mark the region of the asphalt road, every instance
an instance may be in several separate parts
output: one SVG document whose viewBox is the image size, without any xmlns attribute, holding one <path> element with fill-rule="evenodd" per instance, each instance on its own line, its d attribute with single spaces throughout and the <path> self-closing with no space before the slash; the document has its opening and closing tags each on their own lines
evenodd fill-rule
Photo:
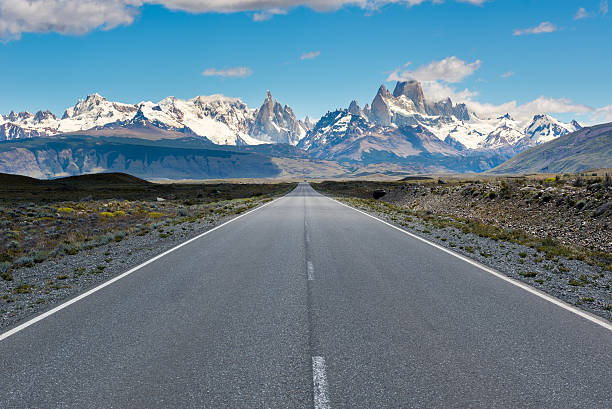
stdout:
<svg viewBox="0 0 612 409">
<path fill-rule="evenodd" d="M 612 331 L 560 307 L 453 256 L 314 192 L 307 184 L 300 184 L 291 194 L 195 240 L 90 295 L 0 341 L 0 408 L 41 408 L 54 407 L 81 408 L 371 408 L 450 407 L 541 408 L 612 408 Z"/>
</svg>

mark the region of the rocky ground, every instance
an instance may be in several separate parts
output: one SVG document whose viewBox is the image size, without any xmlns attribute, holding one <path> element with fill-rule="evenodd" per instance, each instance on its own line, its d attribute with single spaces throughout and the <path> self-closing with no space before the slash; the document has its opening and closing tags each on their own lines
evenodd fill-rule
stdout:
<svg viewBox="0 0 612 409">
<path fill-rule="evenodd" d="M 485 264 L 513 278 L 520 280 L 576 306 L 607 319 L 612 319 L 612 226 L 611 187 L 603 180 L 576 181 L 572 178 L 558 180 L 551 178 L 538 181 L 526 179 L 515 180 L 511 179 L 456 182 L 439 181 L 415 183 L 405 182 L 383 183 L 344 182 L 319 184 L 314 187 L 347 203 L 380 217 L 432 241 Z M 374 191 L 381 197 L 377 200 L 372 198 Z"/>
<path fill-rule="evenodd" d="M 173 200 L 160 202 L 104 200 L 92 202 L 66 203 L 38 206 L 32 204 L 3 207 L 4 236 L 4 252 L 0 252 L 0 327 L 9 327 L 31 315 L 49 309 L 66 299 L 76 295 L 157 255 L 242 213 L 272 200 L 271 195 L 196 204 Z M 288 189 L 280 189 L 275 196 L 285 193 Z M 26 245 L 34 246 L 29 250 L 23 250 Z M 27 217 L 27 212 L 34 213 Z"/>
</svg>

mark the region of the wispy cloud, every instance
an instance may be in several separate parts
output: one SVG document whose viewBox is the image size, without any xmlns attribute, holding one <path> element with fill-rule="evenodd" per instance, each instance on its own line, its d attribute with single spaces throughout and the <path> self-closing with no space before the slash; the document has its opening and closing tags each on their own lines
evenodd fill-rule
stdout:
<svg viewBox="0 0 612 409">
<path fill-rule="evenodd" d="M 310 51 L 312 52 L 308 52 L 301 55 L 300 60 L 308 60 L 317 58 L 320 54 L 320 51 Z"/>
<path fill-rule="evenodd" d="M 544 113 L 553 114 L 585 114 L 593 116 L 598 115 L 599 122 L 604 119 L 609 117 L 612 122 L 612 106 L 601 108 L 596 110 L 586 105 L 575 103 L 569 99 L 565 98 L 556 98 L 545 96 L 541 96 L 533 100 L 520 104 L 514 100 L 499 104 L 493 104 L 479 101 L 478 98 L 479 93 L 466 88 L 458 90 L 447 84 L 443 84 L 436 81 L 422 83 L 425 95 L 432 100 L 441 100 L 449 97 L 455 102 L 461 102 L 466 104 L 470 110 L 476 113 L 479 117 L 484 118 L 502 115 L 509 112 L 513 117 L 519 120 L 528 120 L 532 118 L 534 114 Z"/>
<path fill-rule="evenodd" d="M 598 15 L 603 16 L 607 15 L 608 11 L 608 0 L 601 0 L 599 6 L 599 10 L 593 12 L 589 11 L 583 7 L 579 8 L 574 17 L 574 20 L 579 20 L 587 18 L 595 17 Z"/>
<path fill-rule="evenodd" d="M 591 15 L 585 8 L 581 7 L 580 7 L 576 13 L 575 17 L 574 15 L 574 20 L 579 20 L 591 17 Z"/>
<path fill-rule="evenodd" d="M 161 5 L 168 9 L 193 13 L 221 13 L 254 12 L 253 18 L 256 22 L 269 19 L 275 15 L 286 14 L 290 9 L 301 6 L 310 8 L 318 12 L 333 11 L 345 6 L 354 6 L 369 11 L 379 9 L 388 4 L 402 4 L 408 6 L 414 6 L 428 2 L 440 4 L 441 0 L 206 0 L 32 0 L 0 0 L 0 38 L 9 39 L 19 39 L 22 33 L 33 32 L 45 33 L 54 32 L 65 34 L 84 34 L 95 29 L 109 30 L 121 25 L 131 25 L 144 5 L 149 4 Z M 487 0 L 454 0 L 478 6 Z"/>
<path fill-rule="evenodd" d="M 424 82 L 429 81 L 441 81 L 449 83 L 455 83 L 460 82 L 465 78 L 473 74 L 481 66 L 481 61 L 479 60 L 469 63 L 454 56 L 451 56 L 439 61 L 432 61 L 429 65 L 422 66 L 413 71 L 406 69 L 399 68 L 395 70 L 388 76 L 387 81 L 395 81 L 416 80 Z M 410 65 L 410 63 L 406 63 L 404 68 Z"/>
<path fill-rule="evenodd" d="M 586 105 L 576 103 L 566 98 L 556 98 L 545 96 L 541 96 L 531 101 L 521 104 L 514 100 L 499 104 L 483 103 L 478 100 L 479 92 L 466 88 L 456 88 L 457 84 L 480 68 L 481 64 L 480 60 L 469 63 L 456 57 L 449 57 L 439 61 L 434 61 L 413 71 L 408 70 L 410 63 L 404 64 L 403 70 L 397 69 L 388 76 L 387 81 L 399 81 L 413 79 L 421 82 L 424 92 L 428 99 L 432 101 L 439 101 L 450 97 L 455 102 L 465 103 L 471 111 L 475 112 L 479 117 L 484 118 L 509 113 L 514 117 L 520 120 L 527 120 L 532 118 L 534 114 L 541 113 L 559 114 L 566 113 L 597 115 L 601 118 L 612 118 L 612 106 L 596 110 Z M 513 76 L 514 71 L 509 71 L 499 76 L 505 78 Z M 478 78 L 476 82 L 485 81 Z"/>
<path fill-rule="evenodd" d="M 612 105 L 607 106 L 596 109 L 593 113 L 592 118 L 595 122 L 612 122 Z"/>
<path fill-rule="evenodd" d="M 229 78 L 242 78 L 250 76 L 254 72 L 250 68 L 246 67 L 235 67 L 231 68 L 224 69 L 208 68 L 202 72 L 202 75 L 208 77 L 214 77 L 214 76 L 218 77 Z"/>
<path fill-rule="evenodd" d="M 518 29 L 514 30 L 514 36 L 526 35 L 537 34 L 547 33 L 551 33 L 559 30 L 557 26 L 556 26 L 550 22 L 546 21 L 541 23 L 537 26 L 532 28 Z"/>
<path fill-rule="evenodd" d="M 271 19 L 273 16 L 278 15 L 283 15 L 287 14 L 287 10 L 278 8 L 273 8 L 271 9 L 263 10 L 259 12 L 256 12 L 253 16 L 253 20 L 256 21 L 265 21 Z"/>
</svg>

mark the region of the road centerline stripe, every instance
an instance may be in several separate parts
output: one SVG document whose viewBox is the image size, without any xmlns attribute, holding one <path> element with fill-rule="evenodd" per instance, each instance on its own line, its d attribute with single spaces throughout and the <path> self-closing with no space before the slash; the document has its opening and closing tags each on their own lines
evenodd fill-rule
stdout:
<svg viewBox="0 0 612 409">
<path fill-rule="evenodd" d="M 314 279 L 314 266 L 312 262 L 308 260 L 307 265 L 308 275 L 308 279 L 309 281 L 313 281 Z"/>
<path fill-rule="evenodd" d="M 313 381 L 313 393 L 314 409 L 330 409 L 328 386 L 326 372 L 325 358 L 321 356 L 313 356 L 312 359 Z"/>
</svg>

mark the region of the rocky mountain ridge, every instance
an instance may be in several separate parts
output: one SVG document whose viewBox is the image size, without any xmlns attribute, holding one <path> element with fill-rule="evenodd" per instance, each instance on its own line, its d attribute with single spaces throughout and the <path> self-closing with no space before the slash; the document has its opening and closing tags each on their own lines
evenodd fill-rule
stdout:
<svg viewBox="0 0 612 409">
<path fill-rule="evenodd" d="M 260 109 L 252 109 L 239 99 L 226 97 L 222 95 L 200 96 L 187 100 L 168 97 L 157 103 L 146 101 L 136 104 L 127 104 L 109 101 L 105 98 L 97 94 L 90 95 L 65 111 L 60 119 L 49 111 L 40 111 L 35 114 L 28 112 L 12 112 L 5 116 L 0 115 L 0 141 L 87 131 L 109 129 L 124 129 L 128 130 L 145 126 L 184 133 L 190 136 L 200 136 L 220 145 L 254 145 L 264 143 L 286 143 L 294 145 L 301 139 L 312 126 L 310 119 L 303 121 L 297 119 L 290 107 L 281 105 L 268 93 Z"/>
<path fill-rule="evenodd" d="M 545 114 L 535 114 L 531 120 L 516 120 L 509 114 L 482 119 L 463 103 L 455 103 L 449 98 L 439 101 L 428 99 L 418 81 L 397 82 L 392 93 L 382 84 L 371 103 L 362 107 L 352 100 L 347 109 L 340 109 L 327 113 L 315 123 L 308 118 L 299 121 L 289 106 L 281 104 L 268 92 L 260 108 L 251 109 L 242 100 L 221 95 L 199 96 L 185 101 L 171 96 L 158 102 L 144 101 L 137 104 L 127 104 L 110 101 L 97 94 L 90 95 L 66 110 L 60 119 L 49 111 L 11 113 L 0 117 L 0 141 L 71 134 L 135 138 L 155 140 L 195 137 L 220 145 L 242 146 L 266 144 L 295 145 L 314 158 L 342 162 L 354 162 L 363 165 L 378 163 L 408 164 L 441 171 L 483 171 L 496 166 L 523 151 L 582 128 L 577 122 L 563 123 Z"/>
<path fill-rule="evenodd" d="M 393 157 L 399 159 L 422 155 L 436 155 L 470 157 L 494 154 L 499 156 L 499 163 L 524 150 L 577 130 L 582 127 L 575 121 L 567 125 L 545 114 L 536 114 L 531 121 L 517 121 L 508 114 L 495 118 L 480 118 L 463 103 L 454 104 L 450 98 L 440 101 L 431 101 L 427 99 L 419 82 L 415 81 L 397 82 L 393 94 L 382 84 L 371 104 L 362 109 L 356 101 L 352 101 L 347 109 L 340 109 L 326 114 L 298 145 L 317 157 L 326 159 L 362 161 L 374 157 Z"/>
</svg>

